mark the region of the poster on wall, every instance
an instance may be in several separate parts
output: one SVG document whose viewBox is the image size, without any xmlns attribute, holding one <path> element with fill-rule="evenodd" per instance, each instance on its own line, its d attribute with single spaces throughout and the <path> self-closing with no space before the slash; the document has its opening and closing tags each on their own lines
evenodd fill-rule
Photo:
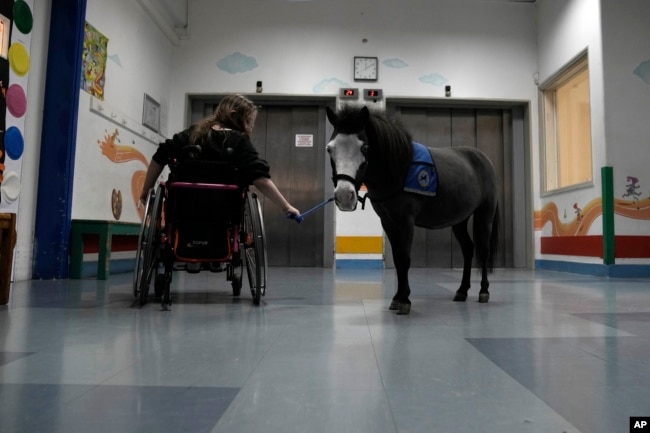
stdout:
<svg viewBox="0 0 650 433">
<path fill-rule="evenodd" d="M 107 57 L 107 49 L 108 39 L 93 26 L 85 21 L 84 37 L 82 51 L 82 66 L 81 89 L 101 100 L 104 100 L 105 72 Z"/>
<path fill-rule="evenodd" d="M 27 94 L 27 87 L 30 68 L 30 55 L 31 35 L 33 23 L 32 8 L 33 0 L 17 0 L 13 1 L 0 1 L 0 213 L 17 213 L 22 180 L 22 158 L 26 144 L 25 139 L 25 115 L 28 107 Z"/>
</svg>

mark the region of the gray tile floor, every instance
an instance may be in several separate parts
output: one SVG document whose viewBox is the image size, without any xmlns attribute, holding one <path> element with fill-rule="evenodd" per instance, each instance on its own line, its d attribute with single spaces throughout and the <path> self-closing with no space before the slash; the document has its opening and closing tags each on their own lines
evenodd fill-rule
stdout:
<svg viewBox="0 0 650 433">
<path fill-rule="evenodd" d="M 130 274 L 112 275 L 108 281 L 80 280 L 14 282 L 10 304 L 0 308 L 0 432 L 12 433 L 253 432 L 491 433 L 627 433 L 630 416 L 650 416 L 650 279 L 622 280 L 529 270 L 497 270 L 491 279 L 491 303 L 478 304 L 476 287 L 465 304 L 450 301 L 461 276 L 457 270 L 412 269 L 411 277 L 413 309 L 409 316 L 398 316 L 386 309 L 396 284 L 393 270 L 342 270 L 303 268 L 269 268 L 268 292 L 260 307 L 254 307 L 248 292 L 233 300 L 224 274 L 174 274 L 175 304 L 165 313 L 155 301 L 140 309 L 133 304 Z"/>
</svg>

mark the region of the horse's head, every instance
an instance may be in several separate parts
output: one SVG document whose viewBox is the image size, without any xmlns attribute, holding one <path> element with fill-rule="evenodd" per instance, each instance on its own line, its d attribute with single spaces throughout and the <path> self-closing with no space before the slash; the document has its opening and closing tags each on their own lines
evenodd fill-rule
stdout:
<svg viewBox="0 0 650 433">
<path fill-rule="evenodd" d="M 368 143 L 365 128 L 370 116 L 369 109 L 365 106 L 361 108 L 346 108 L 338 114 L 327 107 L 327 116 L 334 129 L 331 139 L 326 147 L 330 157 L 333 172 L 334 192 L 335 203 L 341 211 L 354 211 L 357 205 L 358 197 L 358 192 L 364 179 L 367 162 Z"/>
</svg>

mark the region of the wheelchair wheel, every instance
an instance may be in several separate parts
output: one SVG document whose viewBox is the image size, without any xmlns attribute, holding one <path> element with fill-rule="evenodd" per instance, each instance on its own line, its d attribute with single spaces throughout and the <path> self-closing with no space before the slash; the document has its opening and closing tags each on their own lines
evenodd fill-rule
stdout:
<svg viewBox="0 0 650 433">
<path fill-rule="evenodd" d="M 145 206 L 143 218 L 142 220 L 138 238 L 133 283 L 133 294 L 135 298 L 139 298 L 140 290 L 140 277 L 142 273 L 144 264 L 144 253 L 146 245 L 144 242 L 149 221 L 154 199 L 154 189 L 150 189 Z"/>
<path fill-rule="evenodd" d="M 149 292 L 149 288 L 152 276 L 157 268 L 160 245 L 160 236 L 163 199 L 164 192 L 162 186 L 158 186 L 156 193 L 150 193 L 150 197 L 142 224 L 141 235 L 141 239 L 136 260 L 135 284 L 137 285 L 137 292 L 139 297 L 140 305 L 146 304 Z"/>
<path fill-rule="evenodd" d="M 259 200 L 255 194 L 248 192 L 244 206 L 244 214 L 242 244 L 242 249 L 250 287 L 254 303 L 259 304 L 261 296 L 265 294 L 266 286 L 266 251 L 263 220 Z"/>
</svg>

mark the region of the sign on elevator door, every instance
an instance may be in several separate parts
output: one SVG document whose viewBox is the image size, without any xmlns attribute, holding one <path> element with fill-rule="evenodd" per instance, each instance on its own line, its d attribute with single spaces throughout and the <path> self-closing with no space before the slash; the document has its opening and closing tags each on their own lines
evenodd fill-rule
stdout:
<svg viewBox="0 0 650 433">
<path fill-rule="evenodd" d="M 295 146 L 298 147 L 313 147 L 314 142 L 314 138 L 313 134 L 296 134 L 295 137 Z"/>
</svg>

